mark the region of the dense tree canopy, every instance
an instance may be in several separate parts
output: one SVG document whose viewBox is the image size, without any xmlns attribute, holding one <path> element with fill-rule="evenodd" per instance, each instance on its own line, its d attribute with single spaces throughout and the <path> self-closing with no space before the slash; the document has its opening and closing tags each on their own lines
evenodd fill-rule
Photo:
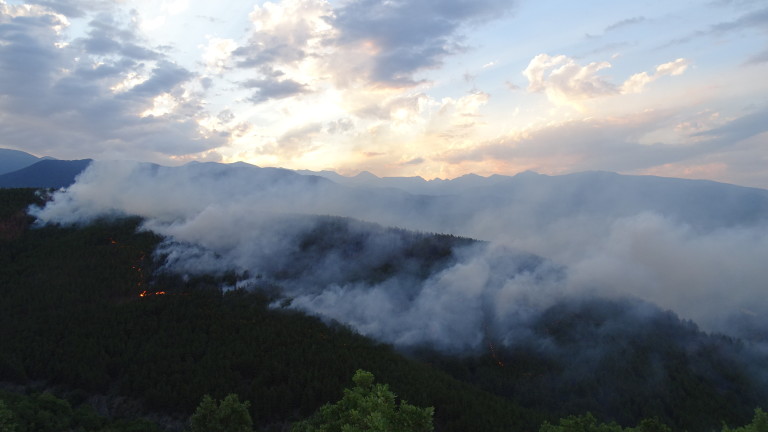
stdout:
<svg viewBox="0 0 768 432">
<path fill-rule="evenodd" d="M 234 394 L 229 394 L 222 401 L 218 402 L 208 395 L 204 396 L 199 406 L 190 418 L 190 432 L 252 432 L 253 422 L 248 411 L 250 404 L 248 401 L 240 402 L 238 396 Z"/>
<path fill-rule="evenodd" d="M 426 348 L 404 354 L 360 335 L 337 323 L 325 322 L 274 303 L 274 286 L 254 286 L 252 290 L 221 290 L 222 285 L 232 285 L 237 274 L 185 278 L 159 271 L 161 262 L 153 252 L 161 239 L 149 232 L 138 232 L 139 218 L 101 220 L 87 226 L 30 228 L 33 221 L 23 209 L 44 199 L 35 189 L 0 191 L 0 380 L 31 392 L 26 397 L 0 397 L 0 425 L 19 432 L 42 430 L 124 431 L 183 427 L 196 409 L 215 413 L 223 410 L 244 421 L 246 412 L 257 430 L 280 430 L 297 421 L 297 430 L 322 430 L 320 424 L 356 424 L 369 430 L 393 424 L 425 431 L 427 407 L 435 407 L 429 425 L 442 432 L 475 430 L 564 432 L 574 430 L 597 431 L 668 432 L 663 422 L 676 430 L 713 430 L 747 423 L 763 395 L 727 355 L 744 349 L 739 341 L 707 335 L 669 314 L 654 314 L 642 325 L 624 320 L 632 334 L 614 331 L 619 318 L 627 316 L 625 306 L 617 302 L 556 305 L 531 328 L 536 337 L 556 342 L 563 352 L 553 357 L 530 346 L 505 347 L 488 340 L 489 351 L 455 358 Z M 450 245 L 467 239 L 399 232 L 410 243 L 407 259 L 434 265 L 449 256 Z M 331 218 L 301 244 L 308 250 L 321 254 L 344 221 Z M 562 353 L 594 353 L 598 342 L 603 349 L 598 374 L 590 374 L 575 366 L 580 360 Z M 102 395 L 110 415 L 121 420 L 114 423 L 96 415 L 86 402 L 95 395 Z M 766 414 L 759 410 L 750 425 L 726 432 L 765 432 Z M 390 256 L 376 265 L 374 274 L 360 276 L 381 279 L 400 261 Z M 357 372 L 352 389 L 344 390 L 350 377 L 360 368 L 372 374 Z M 163 426 L 148 426 L 146 415 L 159 420 Z M 229 397 L 230 393 L 253 402 L 249 405 Z M 402 418 L 422 419 L 403 426 Z M 653 382 L 647 379 L 649 371 L 658 371 Z M 388 385 L 373 384 L 373 375 Z"/>
<path fill-rule="evenodd" d="M 369 372 L 358 370 L 353 377 L 354 387 L 350 389 L 345 389 L 343 398 L 336 403 L 324 405 L 320 410 L 307 420 L 298 423 L 293 426 L 292 432 L 387 432 L 391 431 L 410 432 L 429 432 L 433 430 L 432 419 L 434 408 L 419 408 L 402 401 L 397 403 L 395 394 L 391 392 L 386 384 L 374 384 L 374 376 Z"/>
</svg>

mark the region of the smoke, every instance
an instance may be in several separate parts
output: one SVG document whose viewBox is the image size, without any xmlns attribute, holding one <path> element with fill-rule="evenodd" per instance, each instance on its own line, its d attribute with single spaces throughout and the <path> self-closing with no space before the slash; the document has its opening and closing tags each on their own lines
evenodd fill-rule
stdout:
<svg viewBox="0 0 768 432">
<path fill-rule="evenodd" d="M 70 188 L 55 193 L 51 203 L 31 210 L 39 223 L 83 224 L 100 217 L 136 215 L 144 219 L 143 227 L 165 237 L 156 254 L 164 259 L 165 270 L 183 274 L 218 273 L 233 270 L 250 276 L 254 285 L 264 282 L 280 284 L 290 307 L 346 324 L 363 334 L 404 347 L 426 344 L 452 352 L 479 348 L 489 338 L 510 346 L 529 337 L 533 323 L 549 308 L 564 301 L 592 296 L 641 299 L 690 319 L 708 329 L 743 335 L 747 327 L 751 335 L 765 331 L 753 317 L 768 313 L 768 302 L 762 292 L 768 279 L 768 230 L 765 223 L 768 192 L 694 183 L 698 196 L 674 182 L 622 177 L 620 182 L 567 180 L 568 186 L 553 185 L 551 177 L 526 175 L 513 182 L 451 187 L 441 184 L 439 194 L 422 188 L 419 195 L 393 188 L 344 186 L 323 178 L 246 165 L 192 164 L 175 168 L 128 162 L 94 162 Z M 479 242 L 415 233 L 403 229 L 459 235 L 485 240 Z"/>
</svg>

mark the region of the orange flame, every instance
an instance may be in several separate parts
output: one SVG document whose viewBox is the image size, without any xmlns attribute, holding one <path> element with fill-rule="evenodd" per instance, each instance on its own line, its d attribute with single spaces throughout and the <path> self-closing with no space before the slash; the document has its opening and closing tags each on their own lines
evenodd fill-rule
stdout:
<svg viewBox="0 0 768 432">
<path fill-rule="evenodd" d="M 148 292 L 150 291 L 144 290 L 139 293 L 139 297 L 146 297 L 154 295 L 165 295 L 168 294 L 164 291 Z"/>
</svg>

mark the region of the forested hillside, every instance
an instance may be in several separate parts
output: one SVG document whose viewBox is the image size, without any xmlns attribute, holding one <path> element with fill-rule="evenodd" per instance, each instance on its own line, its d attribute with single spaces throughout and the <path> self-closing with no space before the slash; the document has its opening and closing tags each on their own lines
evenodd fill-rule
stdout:
<svg viewBox="0 0 768 432">
<path fill-rule="evenodd" d="M 320 320 L 288 307 L 291 300 L 280 295 L 281 287 L 249 275 L 248 289 L 233 288 L 244 275 L 233 273 L 191 276 L 162 271 L 163 256 L 153 253 L 163 239 L 147 231 L 137 232 L 139 218 L 102 219 L 83 227 L 32 227 L 33 219 L 23 212 L 29 204 L 42 202 L 46 196 L 32 189 L 0 189 L 0 381 L 15 389 L 48 390 L 71 400 L 73 405 L 97 401 L 99 413 L 122 419 L 150 418 L 164 427 L 181 429 L 205 393 L 217 399 L 233 393 L 250 402 L 250 413 L 258 429 L 283 431 L 292 423 L 309 417 L 323 404 L 339 400 L 356 369 L 368 370 L 411 405 L 434 408 L 435 431 L 535 431 L 545 420 L 554 424 L 559 417 L 591 411 L 600 419 L 631 427 L 652 416 L 678 430 L 720 430 L 723 421 L 730 425 L 746 424 L 766 399 L 766 388 L 758 378 L 768 367 L 764 357 L 739 340 L 703 333 L 693 324 L 646 303 L 624 299 L 560 302 L 533 317 L 526 337 L 500 341 L 489 331 L 482 350 L 454 356 L 428 346 L 409 349 L 406 355 L 363 336 L 336 322 Z M 399 252 L 379 255 L 368 263 L 369 274 L 346 273 L 349 282 L 382 280 L 408 266 L 408 277 L 421 278 L 452 261 L 454 248 L 473 242 L 462 238 L 384 229 L 338 218 L 322 218 L 303 238 L 291 259 L 295 267 L 277 268 L 270 279 L 292 283 L 313 265 L 311 258 L 345 251 L 344 260 L 364 259 L 355 245 L 379 235 L 398 239 Z"/>
<path fill-rule="evenodd" d="M 339 325 L 329 325 L 295 311 L 269 308 L 269 298 L 257 290 L 220 292 L 218 279 L 201 277 L 184 281 L 173 277 L 153 278 L 153 249 L 160 239 L 147 232 L 136 234 L 137 218 L 98 222 L 83 228 L 48 227 L 18 231 L 4 237 L 0 255 L 0 278 L 3 282 L 0 316 L 0 380 L 20 384 L 41 381 L 60 391 L 130 397 L 139 404 L 115 404 L 111 413 L 120 417 L 162 412 L 180 421 L 188 417 L 205 393 L 220 398 L 232 392 L 251 402 L 251 413 L 257 425 L 278 427 L 310 415 L 322 404 L 339 399 L 353 372 L 360 368 L 372 371 L 381 381 L 389 383 L 395 393 L 417 406 L 434 406 L 437 429 L 446 431 L 532 429 L 545 417 L 448 377 L 434 368 L 398 354 L 390 347 L 375 343 Z M 2 202 L 9 208 L 21 208 L 38 199 L 33 190 L 4 190 Z M 3 213 L 4 220 L 15 211 L 9 210 Z"/>
</svg>

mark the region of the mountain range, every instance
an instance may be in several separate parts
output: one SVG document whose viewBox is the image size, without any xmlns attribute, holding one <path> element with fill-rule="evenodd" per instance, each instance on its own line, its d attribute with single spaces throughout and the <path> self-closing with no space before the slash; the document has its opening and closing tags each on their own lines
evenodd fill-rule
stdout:
<svg viewBox="0 0 768 432">
<path fill-rule="evenodd" d="M 31 154 L 22 151 L 0 148 L 0 175 L 8 173 L 22 169 L 39 161 L 54 158 L 48 157 L 44 157 L 40 158 Z"/>
<path fill-rule="evenodd" d="M 196 301 L 190 287 L 199 285 L 203 295 L 228 293 L 233 305 L 241 305 L 238 295 L 255 295 L 263 312 L 289 318 L 310 315 L 331 328 L 341 328 L 419 359 L 462 382 L 530 409 L 562 415 L 589 411 L 628 424 L 653 415 L 684 430 L 706 430 L 722 421 L 741 421 L 764 399 L 768 302 L 763 294 L 768 250 L 768 191 L 707 181 L 589 172 L 552 176 L 528 172 L 512 176 L 465 176 L 455 179 L 381 178 L 367 172 L 350 178 L 330 172 L 294 171 L 246 164 L 190 163 L 176 168 L 134 161 L 41 161 L 0 177 L 16 176 L 22 186 L 34 187 L 60 173 L 58 190 L 49 195 L 18 189 L 2 191 L 5 195 L 26 194 L 38 204 L 18 204 L 7 238 L 39 242 L 39 253 L 27 261 L 51 270 L 67 286 L 84 286 L 99 294 L 104 283 L 71 282 L 54 270 L 82 266 L 78 274 L 97 269 L 106 281 L 122 284 L 116 305 L 151 292 L 149 306 L 170 302 L 168 311 L 151 316 L 173 316 L 176 302 Z M 164 363 L 195 367 L 197 355 L 182 350 L 209 345 L 196 340 L 186 345 L 158 341 L 159 351 L 180 350 Z M 123 367 L 100 366 L 102 373 L 93 377 L 89 369 L 71 383 L 93 382 L 93 388 L 107 388 L 113 378 L 136 383 L 122 374 Z M 18 305 L 27 301 L 25 285 L 38 283 L 15 269 L 5 274 L 16 281 Z M 312 331 L 290 332 L 298 347 L 274 364 L 282 364 L 294 351 L 310 350 Z M 27 247 L 21 243 L 0 258 L 22 270 Z M 24 377 L 26 366 L 9 356 L 0 368 Z M 249 374 L 264 367 L 246 367 L 244 394 L 263 384 Z M 116 261 L 112 253 L 129 253 L 117 267 L 90 262 L 97 257 Z M 135 394 L 153 401 L 168 401 L 163 390 L 146 394 L 143 384 Z M 183 318 L 183 325 L 198 326 L 198 312 L 212 309 L 189 304 L 193 319 Z M 98 325 L 84 325 L 72 346 L 79 346 Z M 236 321 L 249 330 L 254 311 L 251 307 Z M 112 364 L 125 356 L 115 348 L 104 354 Z M 273 394 L 303 394 L 304 383 Z M 62 236 L 58 253 L 49 253 L 54 235 Z M 132 251 L 124 245 L 134 237 L 145 245 Z M 69 371 L 41 371 L 41 376 L 68 376 Z M 345 343 L 328 345 L 335 359 Z M 70 290 L 51 289 L 51 300 Z M 20 217 L 18 208 L 25 208 L 33 218 Z M 73 294 L 73 307 L 80 307 L 80 294 Z M 329 399 L 323 393 L 306 406 Z M 328 367 L 306 366 L 312 371 L 328 371 Z M 171 392 L 197 395 L 200 389 Z M 132 367 L 131 374 L 141 375 L 143 367 Z M 186 411 L 197 396 L 181 404 Z M 260 404 L 265 415 L 275 410 Z M 20 229 L 33 222 L 39 229 Z M 234 375 L 228 385 L 243 382 Z M 270 329 L 269 338 L 283 333 Z M 74 263 L 44 261 L 70 259 Z M 228 364 L 215 370 L 233 370 Z"/>
<path fill-rule="evenodd" d="M 513 218 L 523 218 L 540 226 L 549 225 L 561 219 L 581 216 L 613 219 L 648 212 L 656 213 L 699 229 L 712 229 L 720 227 L 760 223 L 768 216 L 768 190 L 745 187 L 703 180 L 693 180 L 646 176 L 634 176 L 598 171 L 552 176 L 527 171 L 513 176 L 497 175 L 486 177 L 470 174 L 450 180 L 426 180 L 420 177 L 378 177 L 368 171 L 348 178 L 331 171 L 290 170 L 259 167 L 245 163 L 223 164 L 194 162 L 185 167 L 156 167 L 164 172 L 175 170 L 197 176 L 231 176 L 256 184 L 279 177 L 283 182 L 308 181 L 315 188 L 337 198 L 342 197 L 351 206 L 360 201 L 366 205 L 349 216 L 399 226 L 397 218 L 385 218 L 391 205 L 410 207 L 413 217 L 408 228 L 482 237 L 488 234 L 478 227 L 465 231 L 470 221 L 482 226 L 483 220 L 478 220 L 478 209 L 503 212 L 514 207 Z M 91 159 L 70 161 L 39 158 L 19 151 L 0 149 L 0 172 L 13 166 L 22 167 L 0 175 L 0 187 L 37 187 L 60 188 L 72 185 L 78 175 L 90 165 Z M 431 224 L 418 224 L 423 219 L 429 219 Z"/>
</svg>

